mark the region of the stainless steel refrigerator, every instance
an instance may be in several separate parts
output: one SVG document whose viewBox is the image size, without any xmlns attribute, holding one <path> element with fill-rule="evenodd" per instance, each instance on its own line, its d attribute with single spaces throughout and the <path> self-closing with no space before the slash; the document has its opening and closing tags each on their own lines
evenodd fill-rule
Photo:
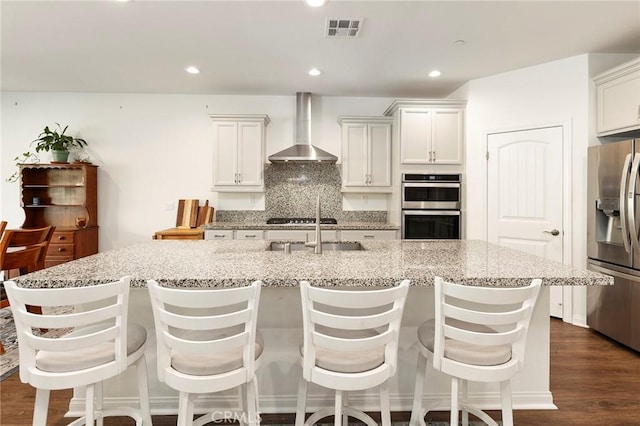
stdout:
<svg viewBox="0 0 640 426">
<path fill-rule="evenodd" d="M 588 193 L 587 234 L 588 268 L 614 277 L 614 286 L 591 286 L 587 288 L 587 322 L 590 327 L 635 350 L 640 352 L 640 149 L 640 138 L 616 142 L 612 142 L 588 148 Z"/>
</svg>

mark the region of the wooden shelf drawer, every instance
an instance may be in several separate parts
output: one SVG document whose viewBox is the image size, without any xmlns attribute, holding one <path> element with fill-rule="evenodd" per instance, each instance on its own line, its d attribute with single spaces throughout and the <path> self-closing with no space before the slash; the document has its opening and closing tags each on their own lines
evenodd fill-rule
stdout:
<svg viewBox="0 0 640 426">
<path fill-rule="evenodd" d="M 75 232 L 73 231 L 55 231 L 51 240 L 51 245 L 60 243 L 67 244 L 73 244 L 75 240 Z"/>
<path fill-rule="evenodd" d="M 50 243 L 47 253 L 47 259 L 54 258 L 58 259 L 73 260 L 75 251 L 75 245 L 72 241 L 71 243 L 58 244 Z"/>
</svg>

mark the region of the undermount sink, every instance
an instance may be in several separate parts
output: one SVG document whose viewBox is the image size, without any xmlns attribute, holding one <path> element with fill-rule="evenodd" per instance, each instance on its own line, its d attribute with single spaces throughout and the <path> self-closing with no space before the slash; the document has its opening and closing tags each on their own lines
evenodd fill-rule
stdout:
<svg viewBox="0 0 640 426">
<path fill-rule="evenodd" d="M 323 252 L 324 251 L 358 251 L 365 250 L 360 242 L 343 242 L 340 241 L 336 242 L 321 242 Z M 272 241 L 267 247 L 266 251 L 284 251 L 285 244 L 290 244 L 290 250 L 295 251 L 308 250 L 313 251 L 313 247 L 305 247 L 305 242 L 292 242 Z"/>
</svg>

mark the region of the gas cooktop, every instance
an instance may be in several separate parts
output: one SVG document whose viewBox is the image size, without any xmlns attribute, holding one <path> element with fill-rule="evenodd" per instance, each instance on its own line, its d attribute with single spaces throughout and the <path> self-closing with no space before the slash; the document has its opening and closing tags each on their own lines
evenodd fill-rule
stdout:
<svg viewBox="0 0 640 426">
<path fill-rule="evenodd" d="M 267 224 L 315 224 L 316 221 L 315 218 L 267 218 Z M 334 218 L 321 218 L 320 221 L 321 224 L 337 224 L 337 220 Z"/>
</svg>

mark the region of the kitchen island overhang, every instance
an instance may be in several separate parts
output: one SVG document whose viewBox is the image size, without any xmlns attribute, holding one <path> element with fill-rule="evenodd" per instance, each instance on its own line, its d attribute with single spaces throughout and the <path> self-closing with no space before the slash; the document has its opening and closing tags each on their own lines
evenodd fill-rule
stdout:
<svg viewBox="0 0 640 426">
<path fill-rule="evenodd" d="M 16 279 L 19 284 L 26 287 L 58 287 L 92 285 L 114 281 L 125 275 L 131 276 L 131 288 L 146 287 L 147 279 L 154 279 L 164 285 L 183 287 L 222 287 L 246 285 L 257 279 L 262 280 L 265 287 L 296 287 L 299 281 L 304 279 L 317 286 L 389 286 L 408 278 L 413 286 L 432 286 L 435 276 L 460 284 L 490 286 L 517 286 L 529 284 L 532 279 L 541 278 L 544 286 L 561 285 L 609 285 L 613 283 L 611 277 L 587 270 L 574 268 L 543 258 L 478 240 L 407 240 L 361 241 L 364 250 L 346 251 L 326 251 L 321 255 L 316 255 L 311 251 L 295 251 L 288 255 L 281 251 L 267 251 L 269 241 L 194 241 L 154 240 L 119 248 L 39 271 Z"/>
<path fill-rule="evenodd" d="M 411 411 L 417 354 L 416 331 L 420 322 L 433 317 L 433 277 L 438 276 L 468 285 L 515 286 L 527 284 L 534 278 L 541 278 L 544 286 L 535 309 L 529 334 L 525 367 L 513 380 L 513 408 L 555 409 L 549 385 L 549 298 L 547 285 L 610 285 L 613 278 L 598 273 L 573 268 L 548 260 L 481 241 L 362 241 L 363 251 L 324 252 L 321 256 L 306 252 L 267 252 L 268 241 L 168 241 L 158 240 L 137 244 L 98 254 L 20 277 L 17 281 L 25 287 L 59 287 L 91 285 L 112 281 L 126 275 L 132 278 L 129 319 L 146 326 L 150 338 L 146 355 L 149 366 L 151 405 L 153 414 L 176 414 L 178 404 L 177 394 L 155 378 L 155 334 L 146 280 L 155 279 L 164 285 L 183 287 L 224 287 L 246 285 L 256 279 L 264 280 L 258 325 L 265 339 L 265 350 L 258 376 L 261 411 L 267 413 L 295 413 L 299 374 L 299 347 L 302 337 L 302 319 L 298 281 L 304 279 L 315 285 L 353 287 L 376 287 L 396 285 L 402 279 L 410 279 L 412 285 L 402 321 L 398 373 L 390 382 L 391 411 Z M 135 375 L 126 375 L 105 385 L 105 406 L 128 404 L 136 407 Z M 449 409 L 439 401 L 447 398 L 449 385 L 444 376 L 434 375 L 428 378 L 424 400 L 435 409 Z M 471 385 L 469 396 L 485 408 L 498 408 L 500 403 L 498 387 Z M 220 407 L 221 411 L 232 409 L 236 406 L 236 392 L 206 395 L 198 400 L 196 407 Z M 309 387 L 309 410 L 333 405 L 330 392 L 318 387 Z M 349 400 L 366 410 L 378 410 L 378 398 L 376 392 L 355 392 Z M 78 395 L 71 400 L 69 415 L 81 414 L 84 401 Z"/>
</svg>

